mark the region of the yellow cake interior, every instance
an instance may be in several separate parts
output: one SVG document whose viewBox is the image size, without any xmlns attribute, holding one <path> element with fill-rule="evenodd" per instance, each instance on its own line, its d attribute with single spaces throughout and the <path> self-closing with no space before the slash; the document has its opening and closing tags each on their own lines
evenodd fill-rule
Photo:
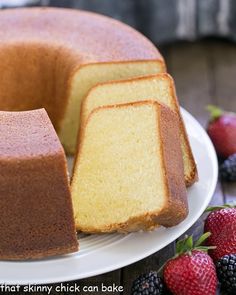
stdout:
<svg viewBox="0 0 236 295">
<path fill-rule="evenodd" d="M 82 67 L 73 75 L 71 83 L 71 88 L 69 96 L 68 104 L 66 110 L 64 118 L 59 129 L 59 136 L 62 143 L 68 153 L 73 154 L 75 153 L 76 146 L 77 134 L 80 122 L 80 109 L 82 100 L 87 94 L 91 88 L 99 83 L 110 81 L 115 81 L 124 79 L 129 78 L 143 76 L 153 74 L 165 71 L 164 64 L 157 61 L 148 61 L 144 62 L 140 62 L 108 63 L 103 63 L 87 65 Z"/>
<path fill-rule="evenodd" d="M 158 128 L 157 112 L 154 105 L 145 105 L 116 108 L 100 109 L 95 111 L 91 116 L 84 132 L 80 148 L 79 156 L 76 162 L 74 172 L 72 183 L 72 187 L 73 205 L 74 209 L 77 229 L 93 232 L 100 231 L 112 231 L 118 229 L 119 225 L 125 223 L 133 218 L 139 217 L 145 214 L 159 211 L 163 207 L 166 196 L 164 181 L 164 169 L 162 165 L 162 160 L 160 156 L 161 140 L 159 139 Z"/>
<path fill-rule="evenodd" d="M 153 100 L 166 105 L 171 109 L 179 114 L 180 123 L 182 119 L 180 116 L 178 103 L 176 99 L 173 82 L 169 75 L 165 74 L 160 74 L 158 75 L 135 79 L 130 79 L 130 81 L 121 81 L 114 83 L 106 83 L 93 87 L 84 101 L 81 116 L 81 124 L 84 124 L 92 110 L 98 107 L 103 106 L 121 104 L 138 101 L 149 100 Z M 183 155 L 184 165 L 184 170 L 186 182 L 190 179 L 195 167 L 192 163 L 191 151 L 189 150 L 187 140 L 184 133 L 183 126 L 180 125 L 181 147 Z"/>
</svg>

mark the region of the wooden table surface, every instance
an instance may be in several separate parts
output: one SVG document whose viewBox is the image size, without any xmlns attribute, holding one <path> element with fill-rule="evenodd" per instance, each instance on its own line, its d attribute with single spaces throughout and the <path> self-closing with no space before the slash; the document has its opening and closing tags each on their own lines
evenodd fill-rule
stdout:
<svg viewBox="0 0 236 295">
<path fill-rule="evenodd" d="M 205 107 L 209 103 L 218 105 L 230 111 L 236 111 L 236 96 L 235 92 L 236 88 L 236 44 L 226 42 L 217 40 L 206 40 L 195 43 L 182 43 L 166 46 L 160 49 L 166 60 L 168 71 L 174 78 L 176 83 L 177 93 L 181 105 L 197 118 L 200 123 L 205 127 L 207 123 L 208 117 Z M 102 275 L 90 278 L 84 280 L 76 281 L 77 285 L 96 285 L 100 286 L 101 284 L 110 285 L 114 284 L 124 286 L 124 291 L 120 293 L 103 292 L 91 294 L 116 294 L 129 295 L 132 282 L 137 276 L 150 270 L 157 270 L 166 260 L 174 255 L 176 242 L 173 242 L 160 251 L 136 263 L 118 270 Z M 230 184 L 219 182 L 213 197 L 211 203 L 215 205 L 236 200 L 236 184 Z M 203 227 L 203 218 L 200 218 L 187 232 L 187 234 L 193 234 L 196 238 L 202 233 Z M 64 284 L 72 285 L 76 282 L 68 282 Z M 83 291 L 81 294 L 89 294 Z M 219 290 L 217 294 L 221 294 Z M 73 294 L 68 292 L 65 294 Z"/>
</svg>

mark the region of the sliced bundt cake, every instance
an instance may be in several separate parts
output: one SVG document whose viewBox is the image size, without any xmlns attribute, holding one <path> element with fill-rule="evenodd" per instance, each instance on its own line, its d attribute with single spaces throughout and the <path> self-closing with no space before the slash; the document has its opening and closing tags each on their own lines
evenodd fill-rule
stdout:
<svg viewBox="0 0 236 295">
<path fill-rule="evenodd" d="M 183 162 L 180 144 L 178 121 L 178 116 L 168 108 L 155 102 L 140 102 L 121 105 L 96 108 L 90 115 L 81 136 L 81 140 L 79 148 L 79 154 L 76 160 L 72 182 L 72 195 L 77 229 L 86 232 L 136 231 L 142 229 L 148 229 L 156 225 L 172 226 L 177 224 L 183 220 L 187 214 L 186 190 L 184 181 Z"/>
<path fill-rule="evenodd" d="M 92 88 L 83 102 L 81 113 L 81 129 L 92 110 L 100 106 L 112 105 L 145 100 L 153 100 L 164 104 L 169 107 L 178 114 L 181 143 L 182 155 L 183 153 L 184 167 L 185 181 L 188 186 L 194 183 L 198 179 L 196 166 L 187 135 L 181 114 L 180 113 L 179 104 L 175 92 L 175 88 L 173 80 L 170 75 L 164 73 L 151 76 L 137 78 L 121 81 L 111 82 L 100 84 Z"/>
<path fill-rule="evenodd" d="M 0 88 L 0 110 L 13 111 L 22 111 L 44 107 L 47 111 L 52 122 L 67 152 L 73 154 L 76 149 L 76 140 L 79 123 L 80 105 L 82 100 L 92 86 L 103 82 L 153 74 L 165 71 L 165 64 L 162 57 L 154 45 L 146 38 L 130 27 L 116 20 L 94 13 L 70 9 L 54 8 L 26 8 L 22 9 L 10 9 L 0 10 L 0 71 L 1 75 Z"/>
<path fill-rule="evenodd" d="M 69 187 L 65 155 L 63 149 L 45 110 L 44 109 L 31 111 L 21 112 L 0 112 L 0 217 L 0 259 L 12 259 L 16 260 L 37 258 L 74 252 L 78 250 L 78 245 L 75 228 L 70 191 Z"/>
</svg>

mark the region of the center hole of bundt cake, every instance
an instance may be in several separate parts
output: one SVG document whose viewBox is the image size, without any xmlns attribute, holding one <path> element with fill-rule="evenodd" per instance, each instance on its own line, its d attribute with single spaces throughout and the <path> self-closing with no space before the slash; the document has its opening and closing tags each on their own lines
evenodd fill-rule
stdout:
<svg viewBox="0 0 236 295">
<path fill-rule="evenodd" d="M 58 129 L 59 122 L 63 116 L 66 103 L 66 93 L 67 89 L 66 85 L 70 72 L 71 67 L 70 60 L 65 54 L 65 51 L 62 51 L 58 48 L 45 44 L 32 43 L 28 44 L 21 43 L 17 44 L 11 44 L 0 49 L 0 68 L 3 69 L 1 73 L 0 94 L 0 110 L 7 111 L 20 111 L 31 110 L 41 108 L 45 108 L 56 130 Z"/>
</svg>

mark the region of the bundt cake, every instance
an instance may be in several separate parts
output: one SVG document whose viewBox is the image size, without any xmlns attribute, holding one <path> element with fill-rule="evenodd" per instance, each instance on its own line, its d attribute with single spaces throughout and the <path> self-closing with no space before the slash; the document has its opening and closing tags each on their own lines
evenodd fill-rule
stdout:
<svg viewBox="0 0 236 295">
<path fill-rule="evenodd" d="M 166 105 L 178 114 L 179 118 L 179 127 L 180 131 L 182 154 L 183 152 L 184 167 L 185 181 L 187 185 L 193 184 L 197 178 L 197 170 L 188 139 L 184 124 L 180 113 L 179 106 L 175 92 L 175 88 L 173 80 L 168 74 L 164 73 L 151 76 L 143 77 L 120 81 L 103 83 L 93 87 L 83 101 L 81 111 L 81 130 L 82 126 L 88 117 L 92 110 L 100 106 L 112 105 L 151 99 Z"/>
<path fill-rule="evenodd" d="M 177 115 L 168 108 L 157 103 L 146 101 L 113 106 L 99 107 L 92 111 L 81 134 L 78 156 L 75 165 L 71 189 L 77 229 L 86 232 L 106 232 L 119 231 L 126 232 L 149 228 L 155 225 L 173 226 L 179 223 L 186 217 L 188 210 L 184 178 L 183 161 L 180 144 L 179 127 L 179 120 Z"/>
<path fill-rule="evenodd" d="M 193 183 L 197 176 L 196 167 L 193 159 L 175 95 L 172 80 L 168 75 L 156 75 L 166 71 L 164 60 L 153 44 L 139 33 L 124 24 L 110 18 L 92 13 L 66 9 L 46 8 L 29 8 L 23 9 L 0 10 L 0 169 L 0 259 L 31 259 L 74 252 L 78 249 L 65 156 L 55 130 L 68 154 L 76 154 L 76 158 L 71 190 L 77 229 L 88 232 L 132 231 L 142 229 L 150 229 L 158 225 L 173 226 L 182 221 L 187 214 L 186 190 L 184 180 L 183 159 L 181 151 L 180 135 L 185 166 L 185 176 L 187 184 Z M 76 143 L 80 122 L 81 102 L 87 95 L 82 112 L 83 120 L 78 145 L 78 154 Z"/>
<path fill-rule="evenodd" d="M 16 260 L 37 258 L 74 252 L 78 250 L 78 246 L 73 215 L 71 198 L 68 180 L 67 167 L 64 151 L 45 110 L 39 110 L 20 112 L 0 112 L 0 217 L 0 259 Z"/>
<path fill-rule="evenodd" d="M 152 43 L 139 33 L 128 26 L 110 18 L 92 13 L 67 9 L 47 8 L 27 8 L 25 9 L 14 9 L 0 11 L 0 70 L 1 74 L 0 89 L 0 110 L 13 111 L 21 111 L 40 108 L 42 107 L 46 109 L 63 145 L 68 153 L 74 153 L 79 123 L 80 105 L 81 101 L 91 87 L 102 82 L 146 75 L 165 71 L 165 65 L 162 57 Z"/>
</svg>

